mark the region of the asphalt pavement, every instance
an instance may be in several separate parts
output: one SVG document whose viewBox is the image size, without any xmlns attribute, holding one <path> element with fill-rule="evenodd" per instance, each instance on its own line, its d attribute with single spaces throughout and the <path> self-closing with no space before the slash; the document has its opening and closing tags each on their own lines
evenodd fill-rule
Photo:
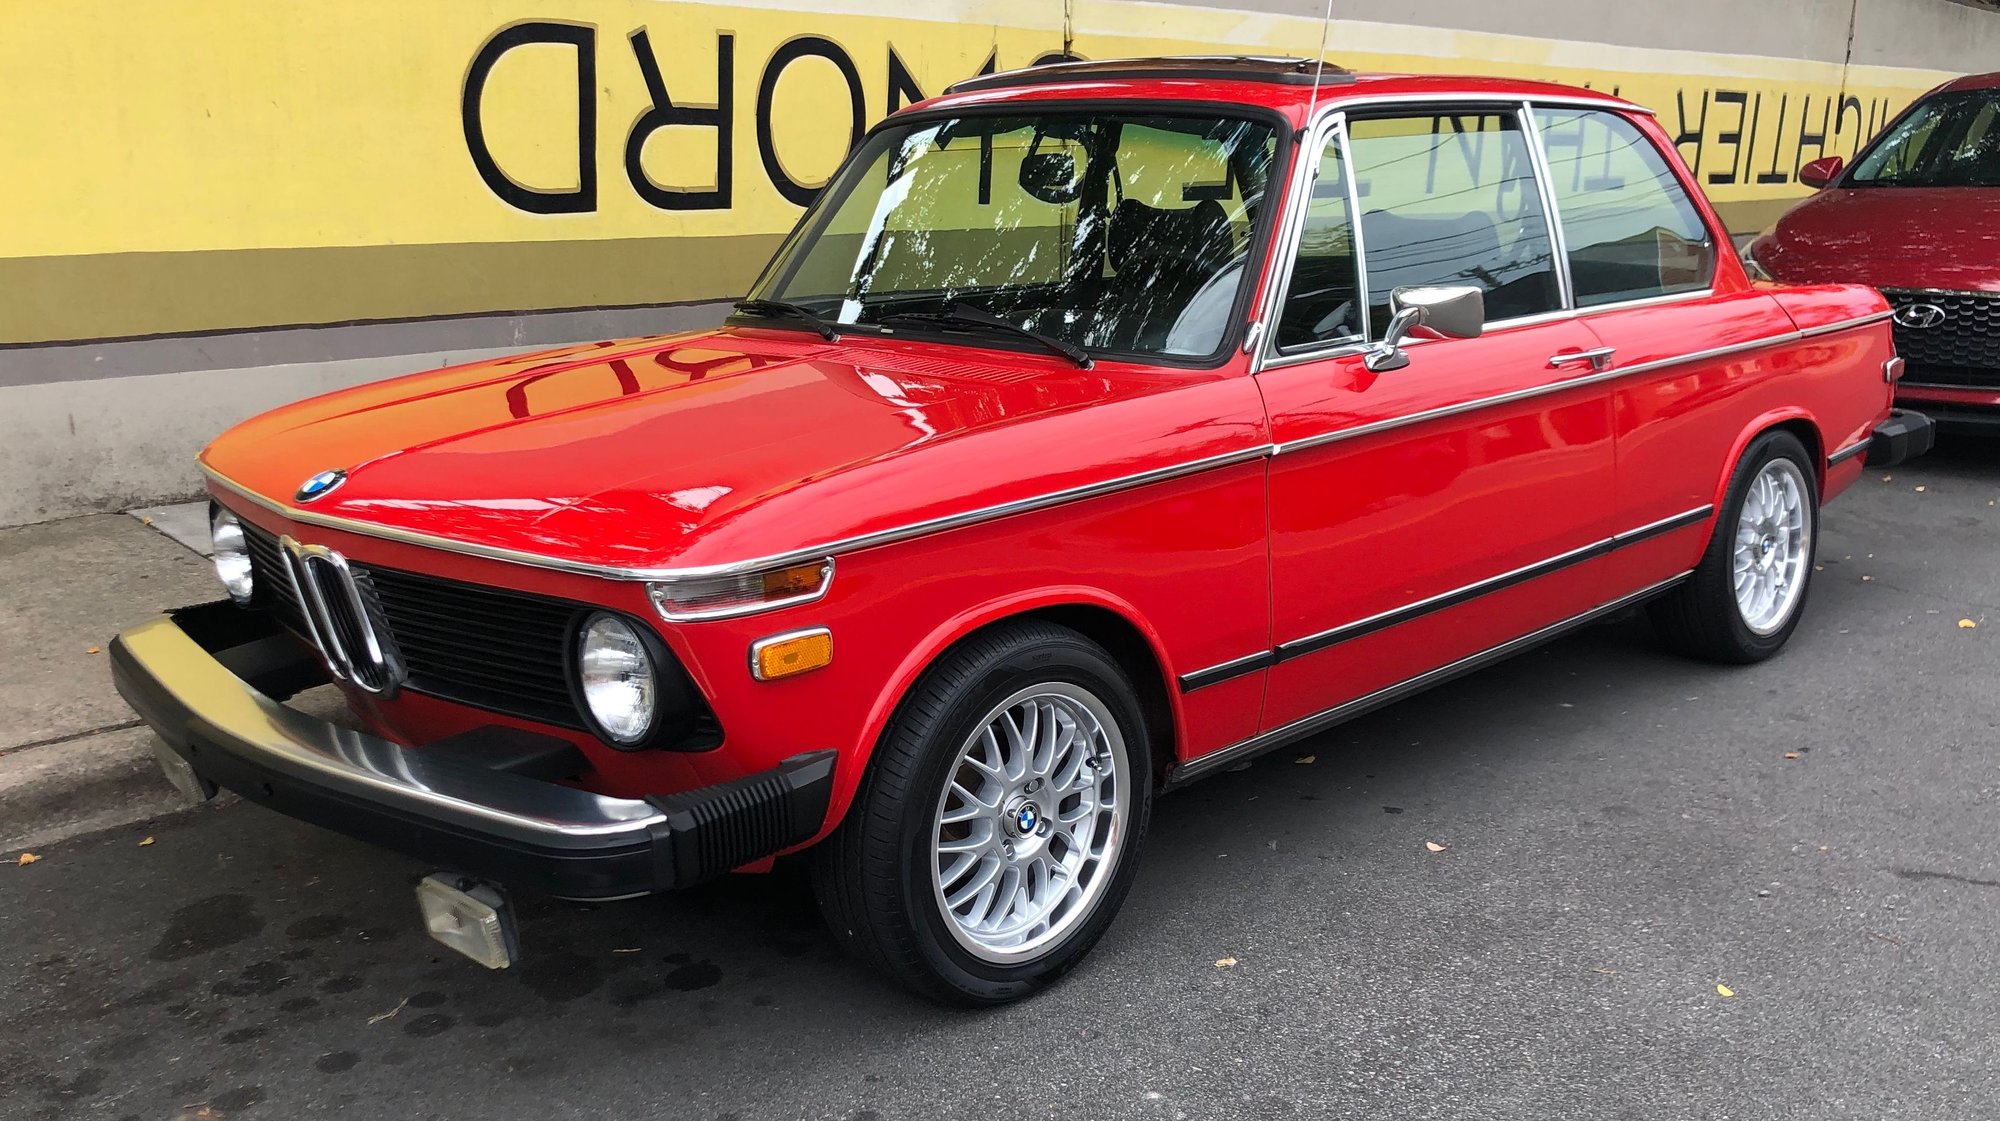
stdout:
<svg viewBox="0 0 2000 1121">
<path fill-rule="evenodd" d="M 523 963 L 493 974 L 438 947 L 420 934 L 411 889 L 424 866 L 241 803 L 50 843 L 32 865 L 0 867 L 0 1118 L 911 1119 L 955 1118 L 1969 1118 L 2000 1117 L 2000 689 L 2000 447 L 1978 445 L 1868 476 L 1828 511 L 1809 612 L 1787 651 L 1762 666 L 1723 670 L 1663 654 L 1640 618 L 1595 628 L 1161 800 L 1131 902 L 1089 962 L 1054 992 L 998 1011 L 946 1011 L 905 996 L 846 959 L 825 935 L 801 876 L 740 877 L 675 896 L 590 907 L 522 899 Z"/>
</svg>

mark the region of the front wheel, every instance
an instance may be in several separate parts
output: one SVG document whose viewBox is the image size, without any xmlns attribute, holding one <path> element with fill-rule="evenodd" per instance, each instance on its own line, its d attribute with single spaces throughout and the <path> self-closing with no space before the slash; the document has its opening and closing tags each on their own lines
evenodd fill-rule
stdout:
<svg viewBox="0 0 2000 1121">
<path fill-rule="evenodd" d="M 1761 435 L 1747 448 L 1735 472 L 1711 541 L 1690 579 L 1653 604 L 1650 614 L 1669 645 L 1692 655 L 1729 663 L 1752 663 L 1769 657 L 1786 643 L 1802 614 L 1816 553 L 1818 497 L 1810 454 L 1796 436 L 1781 430 Z"/>
<path fill-rule="evenodd" d="M 1023 622 L 985 631 L 951 650 L 916 686 L 885 736 L 842 826 L 816 851 L 814 887 L 831 928 L 852 951 L 925 996 L 952 1003 L 989 1005 L 1025 996 L 1067 972 L 1101 936 L 1129 890 L 1148 816 L 1151 789 L 1147 729 L 1133 688 L 1114 660 L 1082 634 L 1049 624 Z"/>
</svg>

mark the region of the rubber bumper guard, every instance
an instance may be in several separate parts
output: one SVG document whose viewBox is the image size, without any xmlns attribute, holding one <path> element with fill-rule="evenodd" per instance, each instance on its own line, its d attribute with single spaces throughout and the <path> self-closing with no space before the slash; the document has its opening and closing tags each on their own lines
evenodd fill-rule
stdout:
<svg viewBox="0 0 2000 1121">
<path fill-rule="evenodd" d="M 1893 409 L 1888 418 L 1873 429 L 1866 456 L 1866 465 L 1872 467 L 1893 466 L 1925 454 L 1934 448 L 1936 425 L 1932 418 L 1915 410 Z"/>
<path fill-rule="evenodd" d="M 510 886 L 574 899 L 604 899 L 689 886 L 808 840 L 822 825 L 832 790 L 834 751 L 794 755 L 776 768 L 698 790 L 643 799 L 616 798 L 468 762 L 464 744 L 438 757 L 301 713 L 272 700 L 257 684 L 286 694 L 317 659 L 263 616 L 225 601 L 176 611 L 121 633 L 109 648 L 114 685 L 134 710 L 201 779 L 303 820 Z"/>
</svg>

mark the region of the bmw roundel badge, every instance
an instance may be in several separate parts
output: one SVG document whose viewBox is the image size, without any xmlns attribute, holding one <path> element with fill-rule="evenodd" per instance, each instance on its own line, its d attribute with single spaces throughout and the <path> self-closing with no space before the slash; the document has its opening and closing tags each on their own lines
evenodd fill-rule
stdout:
<svg viewBox="0 0 2000 1121">
<path fill-rule="evenodd" d="M 344 482 L 348 473 L 342 469 L 330 469 L 313 475 L 302 483 L 296 492 L 296 500 L 300 502 L 310 502 L 320 498 L 334 490 Z"/>
</svg>

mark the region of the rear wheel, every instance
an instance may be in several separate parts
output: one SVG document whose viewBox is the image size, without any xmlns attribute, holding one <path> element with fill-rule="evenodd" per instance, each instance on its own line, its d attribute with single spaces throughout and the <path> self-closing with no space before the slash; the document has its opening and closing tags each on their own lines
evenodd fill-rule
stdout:
<svg viewBox="0 0 2000 1121">
<path fill-rule="evenodd" d="M 892 724 L 842 825 L 815 853 L 815 888 L 833 931 L 857 954 L 927 997 L 954 1003 L 998 1003 L 1026 995 L 1068 971 L 1101 936 L 1130 886 L 1149 810 L 1150 776 L 1145 724 L 1134 691 L 1113 658 L 1080 634 L 1046 623 L 997 627 L 954 648 L 917 685 Z"/>
<path fill-rule="evenodd" d="M 1780 429 L 1753 440 L 1738 465 L 1709 546 L 1690 579 L 1651 606 L 1654 623 L 1670 645 L 1695 656 L 1736 664 L 1757 662 L 1777 652 L 1789 638 L 1802 615 L 1816 554 L 1818 497 L 1810 454 L 1796 436 Z"/>
</svg>

